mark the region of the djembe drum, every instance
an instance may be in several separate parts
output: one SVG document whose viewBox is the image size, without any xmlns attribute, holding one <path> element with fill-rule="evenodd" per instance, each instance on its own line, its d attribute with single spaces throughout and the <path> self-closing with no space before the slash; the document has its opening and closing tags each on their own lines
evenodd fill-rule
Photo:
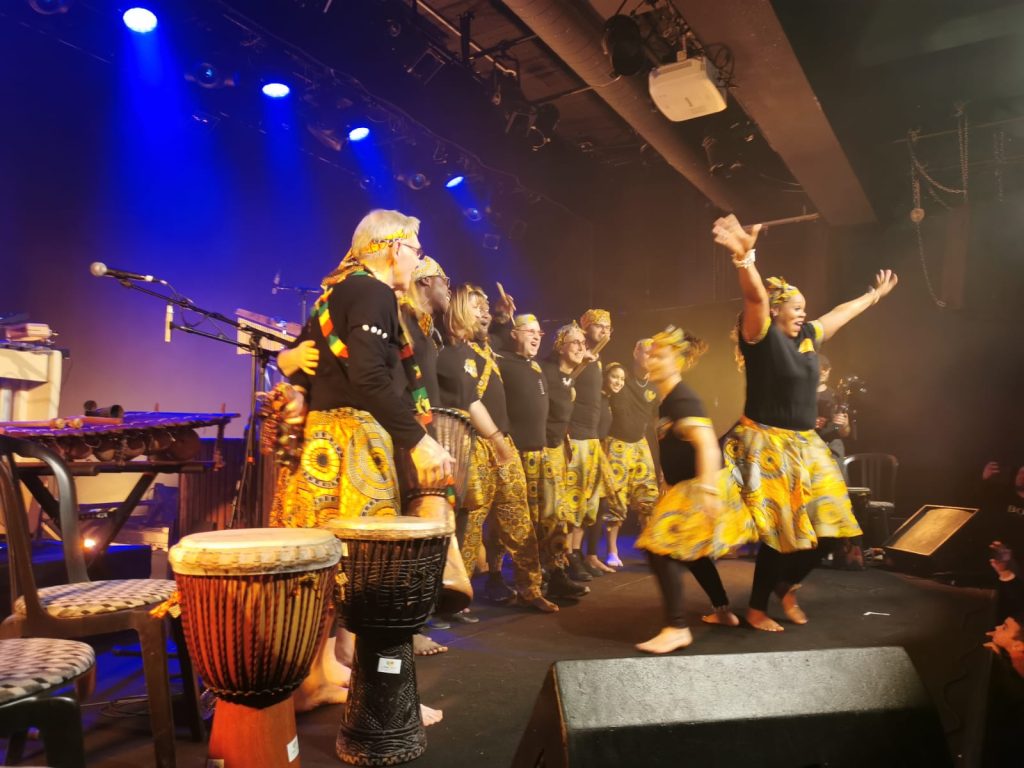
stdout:
<svg viewBox="0 0 1024 768">
<path fill-rule="evenodd" d="M 206 764 L 228 768 L 293 768 L 299 764 L 294 710 L 291 695 L 310 671 L 333 597 L 336 569 L 342 547 L 332 533 L 318 529 L 267 528 L 214 531 L 186 536 L 170 550 L 170 563 L 176 577 L 186 642 L 205 685 L 218 697 Z"/>
<path fill-rule="evenodd" d="M 391 765 L 415 759 L 425 751 L 426 741 L 415 677 L 412 636 L 423 625 L 433 609 L 442 587 L 442 572 L 453 527 L 450 521 L 405 517 L 348 517 L 331 521 L 327 526 L 341 542 L 339 613 L 346 628 L 356 635 L 354 664 L 352 668 L 349 698 L 337 737 L 336 752 L 344 763 L 368 766 Z"/>
</svg>

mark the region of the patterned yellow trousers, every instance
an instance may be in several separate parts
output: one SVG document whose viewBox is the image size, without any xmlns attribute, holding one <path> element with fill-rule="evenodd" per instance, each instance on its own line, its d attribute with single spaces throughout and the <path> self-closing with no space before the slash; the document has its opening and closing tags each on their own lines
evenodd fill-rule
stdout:
<svg viewBox="0 0 1024 768">
<path fill-rule="evenodd" d="M 601 481 L 601 462 L 602 452 L 600 441 L 596 439 L 571 439 L 572 455 L 568 465 L 566 482 L 567 492 L 567 502 L 572 525 L 578 527 L 591 524 L 596 521 L 603 485 Z"/>
<path fill-rule="evenodd" d="M 545 568 L 567 566 L 565 536 L 569 525 L 573 520 L 567 505 L 566 488 L 566 469 L 565 449 L 561 446 L 554 448 L 546 448 L 536 451 L 524 451 L 520 453 L 527 482 L 527 498 L 531 517 L 536 529 L 541 562 Z"/>
<path fill-rule="evenodd" d="M 521 461 L 511 438 L 506 436 L 506 441 L 515 454 L 514 460 L 505 464 L 498 464 L 496 455 L 490 441 L 481 438 L 476 441 L 470 466 L 466 503 L 468 519 L 461 551 L 467 573 L 471 576 L 474 571 L 482 538 L 482 525 L 489 511 L 493 511 L 498 525 L 500 542 L 511 555 L 515 574 L 516 589 L 522 599 L 529 601 L 541 596 L 541 575 L 537 539 L 530 518 L 527 496 L 527 482 Z"/>
<path fill-rule="evenodd" d="M 280 527 L 318 527 L 335 518 L 377 515 L 398 515 L 400 508 L 398 485 L 394 466 L 392 441 L 389 434 L 366 412 L 350 408 L 340 408 L 329 411 L 310 411 L 306 420 L 303 451 L 299 467 L 292 472 L 282 471 L 271 509 L 270 525 Z"/>
<path fill-rule="evenodd" d="M 607 438 L 604 448 L 610 466 L 612 483 L 615 491 L 615 503 L 610 499 L 609 508 L 614 512 L 620 513 L 624 516 L 627 511 L 634 511 L 643 524 L 659 497 L 658 480 L 650 448 L 646 439 L 631 443 L 611 438 Z"/>
</svg>

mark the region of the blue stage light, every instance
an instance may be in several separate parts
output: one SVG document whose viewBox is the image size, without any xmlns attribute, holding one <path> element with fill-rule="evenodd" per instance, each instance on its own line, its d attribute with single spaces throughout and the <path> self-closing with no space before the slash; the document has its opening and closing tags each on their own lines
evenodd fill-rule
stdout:
<svg viewBox="0 0 1024 768">
<path fill-rule="evenodd" d="M 370 134 L 370 128 L 363 126 L 359 126 L 350 130 L 348 134 L 349 141 L 356 142 L 361 141 L 367 138 Z"/>
<path fill-rule="evenodd" d="M 151 32 L 156 28 L 158 23 L 157 18 L 154 13 L 147 9 L 140 7 L 134 7 L 125 11 L 122 17 L 124 24 L 132 31 L 141 34 L 145 34 Z"/>
<path fill-rule="evenodd" d="M 464 175 L 452 175 L 447 181 L 445 185 L 447 189 L 452 189 L 462 184 L 464 180 Z"/>
<path fill-rule="evenodd" d="M 268 82 L 262 88 L 263 94 L 271 98 L 278 99 L 288 96 L 290 92 L 289 86 L 283 83 L 277 82 Z"/>
</svg>

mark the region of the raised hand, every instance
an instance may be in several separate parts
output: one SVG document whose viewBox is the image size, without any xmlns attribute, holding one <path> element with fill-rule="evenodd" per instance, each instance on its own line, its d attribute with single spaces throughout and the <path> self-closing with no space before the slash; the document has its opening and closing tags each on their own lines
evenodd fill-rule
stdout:
<svg viewBox="0 0 1024 768">
<path fill-rule="evenodd" d="M 889 294 L 896 286 L 898 282 L 898 276 L 890 269 L 878 270 L 873 282 L 873 287 L 879 299 Z"/>
<path fill-rule="evenodd" d="M 760 224 L 755 225 L 748 231 L 742 227 L 735 215 L 731 214 L 716 220 L 713 226 L 713 233 L 715 242 L 728 248 L 734 255 L 742 257 L 754 247 L 761 228 Z"/>
</svg>

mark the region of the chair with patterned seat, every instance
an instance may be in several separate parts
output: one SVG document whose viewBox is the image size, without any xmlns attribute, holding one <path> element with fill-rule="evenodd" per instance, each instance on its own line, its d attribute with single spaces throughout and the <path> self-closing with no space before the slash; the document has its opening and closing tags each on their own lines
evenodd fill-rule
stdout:
<svg viewBox="0 0 1024 768">
<path fill-rule="evenodd" d="M 870 546 L 881 547 L 888 538 L 891 531 L 891 520 L 895 511 L 896 481 L 899 464 L 898 458 L 890 454 L 876 453 L 857 453 L 845 457 L 843 461 L 848 478 L 848 486 L 870 488 L 870 500 L 867 505 L 868 518 L 865 533 L 865 543 Z"/>
<path fill-rule="evenodd" d="M 174 726 L 168 665 L 166 620 L 152 616 L 151 610 L 165 602 L 175 591 L 175 581 L 161 579 L 89 580 L 79 535 L 76 492 L 72 477 L 61 459 L 47 449 L 32 442 L 0 435 L 0 505 L 7 531 L 13 613 L 0 626 L 0 637 L 78 638 L 132 630 L 137 633 L 140 643 L 157 768 L 172 768 L 175 764 Z M 22 501 L 15 455 L 45 462 L 56 480 L 68 584 L 37 589 L 32 569 L 28 520 Z M 201 740 L 205 734 L 199 708 L 197 679 L 179 630 L 175 632 L 179 663 L 184 686 L 185 705 L 193 740 Z"/>
<path fill-rule="evenodd" d="M 0 736 L 9 737 L 7 753 L 2 765 L 20 762 L 27 728 L 38 728 L 44 746 L 47 762 L 52 768 L 86 768 L 79 700 L 88 696 L 93 684 L 95 672 L 95 653 L 89 645 L 77 641 L 45 638 L 0 639 Z M 77 695 L 69 695 L 62 690 L 74 685 Z"/>
</svg>

